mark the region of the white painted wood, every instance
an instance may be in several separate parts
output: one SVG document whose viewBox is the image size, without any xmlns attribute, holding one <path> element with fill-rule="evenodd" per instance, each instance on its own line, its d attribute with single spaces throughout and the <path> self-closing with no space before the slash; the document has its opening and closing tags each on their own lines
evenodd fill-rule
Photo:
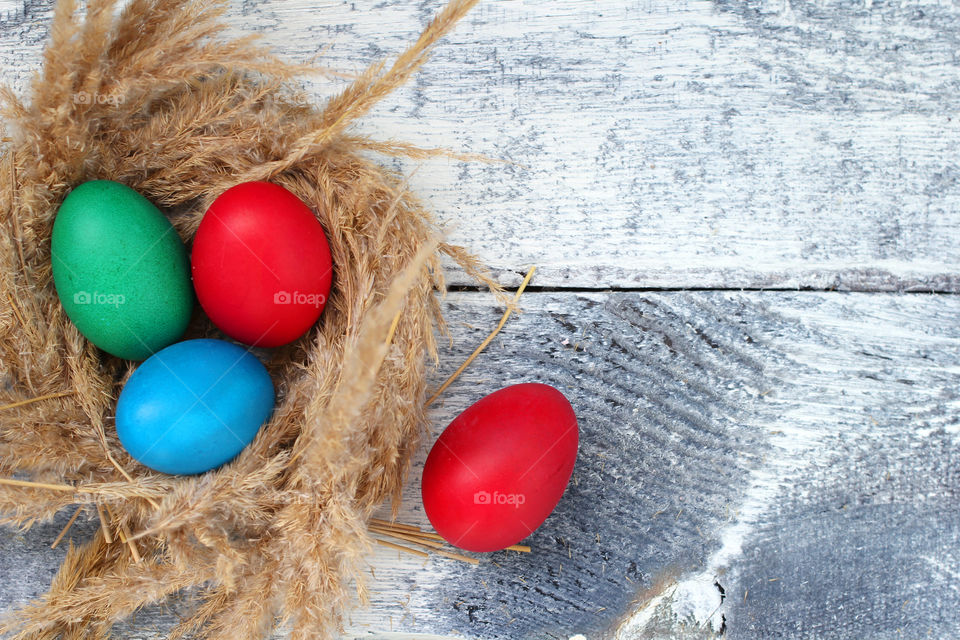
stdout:
<svg viewBox="0 0 960 640">
<path fill-rule="evenodd" d="M 23 3 L 19 0 L 0 0 L 0 15 L 8 15 L 20 9 L 21 9 Z"/>
<path fill-rule="evenodd" d="M 574 487 L 534 539 L 531 557 L 500 555 L 475 570 L 443 559 L 424 562 L 378 548 L 373 555 L 373 609 L 352 614 L 348 638 L 957 637 L 956 567 L 960 566 L 960 296 L 793 292 L 528 293 L 524 312 L 446 395 L 432 415 L 438 430 L 481 395 L 512 382 L 543 379 L 568 392 L 581 418 L 583 444 Z M 500 157 L 517 165 L 425 162 L 412 185 L 453 229 L 451 239 L 477 251 L 504 281 L 514 285 L 530 262 L 540 265 L 535 286 L 584 288 L 818 288 L 960 292 L 960 5 L 935 0 L 909 2 L 486 0 L 438 50 L 416 81 L 379 106 L 357 130 L 425 145 L 443 145 Z M 352 70 L 403 49 L 441 4 L 440 1 L 249 0 L 235 4 L 229 18 L 238 30 L 259 29 L 265 41 L 296 61 L 324 51 L 322 64 Z M 69 515 L 20 536 L 0 531 L 0 608 L 43 592 L 62 554 L 45 549 Z M 38 65 L 53 3 L 0 0 L 0 78 L 22 89 Z M 455 342 L 434 379 L 439 382 L 494 325 L 500 313 L 479 293 L 456 293 L 447 298 Z M 121 624 L 118 637 L 139 637 L 156 627 L 158 638 L 182 602 L 139 615 L 138 634 Z M 416 472 L 407 488 L 403 520 L 422 524 Z M 304 85 L 320 101 L 343 86 L 342 80 L 315 79 Z M 78 522 L 76 536 L 97 523 Z"/>
<path fill-rule="evenodd" d="M 960 605 L 953 569 L 960 560 L 960 322 L 960 296 L 773 292 L 569 293 L 525 293 L 523 310 L 430 411 L 436 434 L 458 413 L 485 394 L 511 383 L 541 380 L 567 394 L 579 416 L 581 444 L 573 482 L 554 514 L 527 541 L 533 554 L 486 554 L 478 568 L 441 558 L 424 560 L 377 548 L 372 556 L 371 609 L 352 612 L 347 638 L 389 637 L 377 633 L 420 634 L 489 639 L 569 638 L 713 637 L 725 625 L 729 637 L 884 637 L 890 628 L 901 628 L 905 637 L 953 637 L 960 629 L 955 612 Z M 71 513 L 67 509 L 57 522 L 35 527 L 27 536 L 0 533 L 0 606 L 41 593 L 63 552 L 45 548 Z M 479 342 L 500 315 L 485 293 L 452 293 L 446 301 L 454 341 L 431 380 L 438 384 Z M 176 602 L 139 613 L 135 630 L 165 629 L 184 604 Z M 416 470 L 405 489 L 401 521 L 425 525 Z M 95 530 L 95 519 L 74 526 L 73 537 Z M 121 624 L 118 637 L 131 637 L 133 628 Z"/>
<path fill-rule="evenodd" d="M 577 408 L 583 436 L 575 482 L 556 512 L 532 538 L 533 558 L 493 557 L 500 565 L 469 569 L 441 560 L 424 562 L 378 553 L 375 571 L 380 588 L 372 612 L 354 614 L 354 630 L 381 629 L 386 614 L 408 631 L 454 632 L 486 638 L 605 636 L 623 624 L 620 638 L 670 637 L 691 626 L 713 635 L 726 623 L 731 637 L 868 637 L 896 623 L 907 637 L 931 629 L 934 638 L 960 631 L 958 618 L 937 613 L 960 603 L 950 571 L 959 560 L 960 517 L 956 516 L 960 428 L 960 299 L 953 296 L 890 296 L 871 294 L 716 294 L 530 294 L 524 312 L 448 393 L 434 416 L 438 428 L 480 396 L 505 384 L 527 380 L 544 380 L 565 391 Z M 476 294 L 449 295 L 452 315 L 471 320 L 455 324 L 453 351 L 444 355 L 451 369 L 483 335 L 495 312 Z M 627 623 L 634 594 L 666 580 L 661 596 Z M 404 521 L 423 523 L 416 473 L 406 488 Z M 582 583 L 553 585 L 560 563 Z M 619 609 L 608 581 L 612 580 L 627 598 Z M 572 557 L 554 543 L 557 535 L 568 541 Z M 637 561 L 642 577 L 632 575 L 626 557 Z M 910 597 L 903 613 L 890 611 Z M 465 609 L 477 607 L 472 625 Z M 715 581 L 727 592 L 722 603 Z"/>
<path fill-rule="evenodd" d="M 516 284 L 527 264 L 538 263 L 540 285 L 587 287 L 711 287 L 960 290 L 960 186 L 956 150 L 960 145 L 957 42 L 960 6 L 935 0 L 869 4 L 647 0 L 643 2 L 585 2 L 581 0 L 500 0 L 483 2 L 445 42 L 414 82 L 380 105 L 358 130 L 426 145 L 450 146 L 507 160 L 517 165 L 479 165 L 440 160 L 427 163 L 413 178 L 413 186 L 453 229 L 451 239 L 476 251 L 507 283 Z M 230 20 L 240 29 L 261 31 L 266 42 L 291 59 L 304 60 L 323 52 L 321 62 L 335 69 L 360 72 L 368 62 L 399 53 L 441 5 L 441 0 L 366 2 L 307 0 L 250 0 L 236 4 Z M 0 78 L 20 87 L 40 58 L 49 5 L 30 2 L 26 13 L 0 27 Z M 321 77 L 305 84 L 320 101 L 344 84 Z"/>
</svg>

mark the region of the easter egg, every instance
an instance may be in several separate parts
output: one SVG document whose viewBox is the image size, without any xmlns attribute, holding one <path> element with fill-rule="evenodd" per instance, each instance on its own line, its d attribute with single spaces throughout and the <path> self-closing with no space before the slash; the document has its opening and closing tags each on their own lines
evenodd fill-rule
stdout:
<svg viewBox="0 0 960 640">
<path fill-rule="evenodd" d="M 323 310 L 330 290 L 332 275 L 331 253 L 322 227 L 311 210 L 295 195 L 283 187 L 268 182 L 247 182 L 231 187 L 213 202 L 204 216 L 194 238 L 191 260 L 194 284 L 199 302 L 214 324 L 226 334 L 243 343 L 268 347 L 286 344 L 300 337 L 316 322 Z"/>
<path fill-rule="evenodd" d="M 481 399 L 454 419 L 432 447 L 423 469 L 421 490 L 424 509 L 436 532 L 453 545 L 467 550 L 481 552 L 499 550 L 519 542 L 541 525 L 558 503 L 571 477 L 578 449 L 578 425 L 573 409 L 562 393 L 547 384 L 525 383 L 504 388 Z"/>
<path fill-rule="evenodd" d="M 231 460 L 252 441 L 271 413 L 274 405 L 274 389 L 267 370 L 254 355 L 237 345 L 221 340 L 198 339 L 179 342 L 159 351 L 140 365 L 127 381 L 118 400 L 116 412 L 116 429 L 121 443 L 131 456 L 149 468 L 168 474 L 197 474 L 217 467 Z"/>
<path fill-rule="evenodd" d="M 125 359 L 141 360 L 182 337 L 190 318 L 194 301 L 186 250 L 180 238 L 165 216 L 141 194 L 116 181 L 97 180 L 83 183 L 72 190 L 59 207 L 52 230 L 51 253 L 54 285 L 67 316 L 87 339 L 106 352 Z"/>
</svg>

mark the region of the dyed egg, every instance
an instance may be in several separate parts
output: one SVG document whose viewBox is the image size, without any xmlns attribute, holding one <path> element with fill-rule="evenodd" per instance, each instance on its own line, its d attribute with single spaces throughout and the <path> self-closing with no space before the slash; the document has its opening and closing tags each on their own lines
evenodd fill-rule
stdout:
<svg viewBox="0 0 960 640">
<path fill-rule="evenodd" d="M 519 542 L 539 527 L 556 506 L 570 480 L 578 448 L 578 426 L 573 409 L 563 394 L 551 386 L 537 383 L 525 383 L 504 388 L 481 399 L 454 419 L 438 439 L 428 455 L 422 474 L 422 498 L 425 511 L 436 532 L 453 545 L 472 551 L 482 552 L 499 550 Z"/>
<path fill-rule="evenodd" d="M 121 443 L 131 456 L 149 468 L 168 474 L 197 474 L 217 467 L 231 460 L 252 441 L 271 413 L 274 405 L 274 390 L 269 374 L 257 358 L 240 346 L 220 340 L 196 339 L 177 343 L 159 351 L 139 366 L 126 383 L 119 397 L 116 413 L 116 428 Z"/>
<path fill-rule="evenodd" d="M 192 252 L 192 273 L 199 302 L 214 324 L 231 337 L 246 344 L 270 347 L 286 344 L 300 337 L 317 321 L 326 303 L 332 280 L 332 261 L 327 239 L 313 212 L 295 195 L 279 185 L 263 182 L 248 182 L 231 187 L 214 201 L 204 216 L 195 235 Z"/>
<path fill-rule="evenodd" d="M 53 227 L 51 248 L 53 278 L 58 296 L 69 318 L 87 339 L 106 352 L 125 359 L 140 360 L 181 338 L 190 319 L 194 300 L 186 250 L 180 238 L 165 216 L 141 194 L 118 182 L 99 180 L 83 183 L 72 190 L 60 206 Z"/>
</svg>

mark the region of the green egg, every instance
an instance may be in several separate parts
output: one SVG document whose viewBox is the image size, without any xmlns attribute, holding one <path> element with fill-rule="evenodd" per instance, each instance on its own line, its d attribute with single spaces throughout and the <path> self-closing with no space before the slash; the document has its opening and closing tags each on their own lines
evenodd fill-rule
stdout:
<svg viewBox="0 0 960 640">
<path fill-rule="evenodd" d="M 54 222 L 51 247 L 54 284 L 67 315 L 85 337 L 108 353 L 130 360 L 142 360 L 176 341 L 183 335 L 191 316 L 194 301 L 188 256 L 182 241 L 166 217 L 142 195 L 119 182 L 98 180 L 80 184 L 62 202 Z"/>
</svg>

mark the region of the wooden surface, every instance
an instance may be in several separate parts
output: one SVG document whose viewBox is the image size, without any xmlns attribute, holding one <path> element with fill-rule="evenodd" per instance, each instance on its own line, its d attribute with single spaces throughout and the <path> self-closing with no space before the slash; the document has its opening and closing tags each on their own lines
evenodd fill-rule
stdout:
<svg viewBox="0 0 960 640">
<path fill-rule="evenodd" d="M 943 1 L 692 1 L 486 0 L 441 47 L 414 82 L 377 108 L 360 129 L 386 137 L 483 153 L 515 164 L 466 164 L 441 159 L 419 165 L 411 184 L 452 228 L 451 238 L 477 252 L 512 286 L 531 262 L 541 267 L 516 319 L 431 412 L 437 432 L 477 398 L 508 383 L 536 380 L 552 383 L 570 397 L 581 423 L 581 447 L 573 483 L 555 512 L 529 540 L 533 554 L 492 554 L 476 568 L 443 559 L 420 560 L 379 548 L 372 556 L 373 608 L 354 612 L 347 637 L 594 638 L 943 638 L 960 635 L 960 455 L 956 454 L 960 427 L 960 78 L 960 6 Z M 351 72 L 402 49 L 441 5 L 438 0 L 367 2 L 250 0 L 234 5 L 230 18 L 239 30 L 257 29 L 279 52 L 301 61 L 323 51 L 322 64 Z M 25 533 L 0 532 L 0 608 L 44 591 L 64 551 L 46 548 L 71 513 Z M 52 9 L 49 1 L 0 0 L 0 78 L 21 89 L 38 64 Z M 454 339 L 433 379 L 440 382 L 493 326 L 500 312 L 483 291 L 451 292 L 446 307 Z M 184 604 L 175 602 L 138 614 L 138 626 L 163 632 Z M 424 524 L 415 472 L 407 488 L 403 520 Z M 313 78 L 304 91 L 320 101 L 343 82 Z M 96 525 L 81 520 L 71 534 L 79 539 Z"/>
</svg>

